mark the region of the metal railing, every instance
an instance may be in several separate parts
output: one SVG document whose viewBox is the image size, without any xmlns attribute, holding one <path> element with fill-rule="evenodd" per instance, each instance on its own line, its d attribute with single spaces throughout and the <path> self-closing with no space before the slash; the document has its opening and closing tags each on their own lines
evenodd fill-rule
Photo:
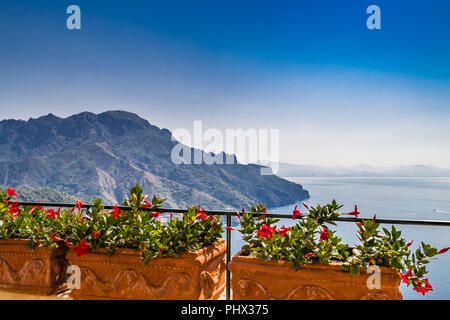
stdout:
<svg viewBox="0 0 450 320">
<path fill-rule="evenodd" d="M 438 220 L 413 220 L 391 219 L 387 219 L 377 218 L 376 221 L 382 224 L 405 225 L 428 226 L 441 226 L 450 227 L 450 221 Z M 230 272 L 228 269 L 228 265 L 231 259 L 231 230 L 226 228 L 226 244 L 227 248 L 226 253 L 226 262 L 227 266 L 226 273 L 226 300 L 230 300 L 231 296 L 230 276 Z M 36 202 L 17 202 L 21 206 L 37 206 L 46 207 L 67 208 L 71 208 L 75 207 L 75 204 L 48 203 Z M 205 210 L 206 213 L 211 215 L 224 216 L 226 217 L 226 227 L 232 227 L 231 219 L 233 215 L 237 217 L 236 211 L 225 211 Z M 156 209 L 148 208 L 141 208 L 143 211 L 167 213 L 177 213 L 182 214 L 187 212 L 187 209 L 172 209 L 160 208 Z M 261 216 L 285 219 L 292 219 L 292 214 L 251 213 L 256 217 Z M 360 222 L 373 218 L 364 218 L 338 217 L 336 218 L 329 219 L 329 221 L 342 222 Z M 89 210 L 93 205 L 85 204 L 80 208 L 85 208 L 87 212 L 89 216 Z M 122 210 L 129 211 L 133 209 L 131 207 L 119 206 L 118 208 Z M 111 210 L 116 206 L 103 206 L 104 209 Z M 300 216 L 295 219 L 301 219 L 306 216 Z"/>
</svg>

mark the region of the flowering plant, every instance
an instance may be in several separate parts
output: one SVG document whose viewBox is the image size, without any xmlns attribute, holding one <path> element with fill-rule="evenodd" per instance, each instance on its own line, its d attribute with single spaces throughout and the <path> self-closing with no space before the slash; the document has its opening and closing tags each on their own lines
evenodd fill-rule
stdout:
<svg viewBox="0 0 450 320">
<path fill-rule="evenodd" d="M 14 189 L 8 188 L 7 191 L 0 191 L 0 240 L 13 239 L 29 239 L 28 245 L 33 249 L 39 241 L 43 245 L 48 245 L 55 248 L 58 239 L 52 231 L 51 233 L 53 221 L 51 217 L 55 217 L 60 214 L 60 211 L 56 211 L 52 209 L 45 211 L 43 207 L 30 207 L 22 208 L 17 201 L 12 201 L 17 195 Z"/>
<path fill-rule="evenodd" d="M 122 204 L 128 208 L 122 208 L 117 205 L 111 210 L 105 210 L 100 198 L 93 201 L 89 211 L 86 211 L 86 205 L 78 201 L 75 207 L 69 210 L 44 209 L 43 207 L 20 207 L 17 202 L 11 200 L 13 195 L 5 192 L 0 193 L 0 240 L 11 238 L 29 239 L 30 246 L 34 247 L 38 242 L 40 246 L 54 247 L 58 243 L 64 242 L 68 247 L 73 246 L 79 256 L 86 254 L 94 250 L 107 249 L 108 255 L 112 255 L 116 248 L 128 248 L 140 250 L 145 265 L 152 259 L 161 256 L 178 256 L 185 251 L 194 251 L 217 242 L 223 231 L 221 220 L 196 207 L 188 208 L 187 212 L 175 217 L 170 213 L 170 219 L 164 222 L 158 219 L 161 213 L 155 210 L 159 210 L 165 200 L 154 196 L 150 203 L 140 187 L 136 185 L 130 191 L 131 197 L 124 200 Z"/>
<path fill-rule="evenodd" d="M 343 243 L 341 238 L 336 236 L 336 232 L 329 229 L 329 225 L 335 225 L 333 219 L 340 216 L 339 210 L 343 207 L 334 200 L 330 205 L 311 207 L 303 203 L 308 212 L 301 213 L 296 205 L 291 218 L 299 220 L 295 225 L 289 228 L 284 226 L 276 227 L 278 219 L 264 215 L 266 210 L 264 205 L 257 205 L 248 212 L 244 211 L 238 215 L 240 222 L 240 231 L 246 244 L 241 248 L 247 254 L 268 260 L 285 260 L 292 263 L 297 271 L 303 265 L 309 263 L 317 263 L 326 264 L 336 262 L 340 263 L 343 269 L 355 276 L 360 275 L 360 270 L 372 265 L 391 267 L 397 269 L 401 274 L 402 282 L 413 286 L 414 290 L 424 295 L 433 289 L 427 278 L 423 278 L 427 273 L 426 264 L 437 255 L 444 253 L 450 249 L 446 248 L 439 251 L 431 246 L 422 242 L 421 247 L 414 252 L 409 248 L 413 241 L 407 243 L 405 239 L 401 237 L 401 232 L 392 226 L 391 230 L 384 228 L 382 234 L 379 229 L 380 223 L 376 222 L 376 216 L 372 219 L 364 219 L 358 223 L 358 238 L 360 242 L 357 246 L 353 247 Z M 346 214 L 355 216 L 356 219 L 360 213 L 356 205 L 355 210 Z"/>
</svg>

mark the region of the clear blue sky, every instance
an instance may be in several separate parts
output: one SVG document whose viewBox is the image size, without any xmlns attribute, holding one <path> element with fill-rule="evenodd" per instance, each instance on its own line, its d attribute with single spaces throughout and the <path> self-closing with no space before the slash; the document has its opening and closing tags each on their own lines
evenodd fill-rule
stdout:
<svg viewBox="0 0 450 320">
<path fill-rule="evenodd" d="M 450 1 L 347 0 L 295 1 L 103 1 L 48 1 L 0 0 L 0 119 L 11 118 L 27 119 L 49 113 L 64 117 L 82 111 L 100 112 L 111 109 L 122 109 L 137 113 L 159 127 L 192 129 L 194 120 L 203 120 L 206 128 L 279 128 L 281 137 L 281 160 L 296 163 L 336 164 L 349 165 L 364 163 L 379 165 L 424 163 L 450 167 Z M 66 8 L 73 3 L 79 5 L 82 12 L 82 30 L 72 32 L 66 28 Z M 381 9 L 381 30 L 367 30 L 366 25 L 366 7 L 376 3 Z"/>
</svg>

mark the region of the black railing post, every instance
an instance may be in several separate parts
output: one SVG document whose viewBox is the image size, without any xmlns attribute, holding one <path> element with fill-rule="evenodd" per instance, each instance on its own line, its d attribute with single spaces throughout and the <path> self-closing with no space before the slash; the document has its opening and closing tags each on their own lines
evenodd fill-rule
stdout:
<svg viewBox="0 0 450 320">
<path fill-rule="evenodd" d="M 227 214 L 227 224 L 226 243 L 227 246 L 226 259 L 226 300 L 230 300 L 231 298 L 231 291 L 230 284 L 231 280 L 230 277 L 230 272 L 228 268 L 228 265 L 231 259 L 231 214 Z"/>
</svg>

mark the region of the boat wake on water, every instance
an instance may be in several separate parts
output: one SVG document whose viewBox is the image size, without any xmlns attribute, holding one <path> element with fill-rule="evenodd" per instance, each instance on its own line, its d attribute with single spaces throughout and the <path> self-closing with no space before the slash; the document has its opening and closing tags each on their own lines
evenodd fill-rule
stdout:
<svg viewBox="0 0 450 320">
<path fill-rule="evenodd" d="M 443 213 L 450 214 L 450 212 L 445 211 L 436 209 L 433 209 L 433 212 L 438 213 Z"/>
</svg>

